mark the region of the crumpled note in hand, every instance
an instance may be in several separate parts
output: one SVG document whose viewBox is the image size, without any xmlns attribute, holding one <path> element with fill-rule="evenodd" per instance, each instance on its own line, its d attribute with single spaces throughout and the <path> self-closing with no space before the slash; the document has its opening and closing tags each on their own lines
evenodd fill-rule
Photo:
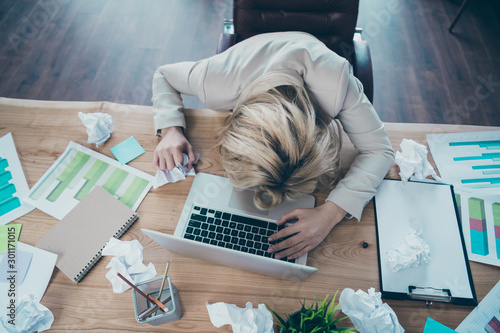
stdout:
<svg viewBox="0 0 500 333">
<path fill-rule="evenodd" d="M 160 186 L 170 183 L 174 183 L 186 179 L 186 176 L 196 176 L 196 173 L 193 166 L 191 169 L 187 169 L 188 160 L 188 156 L 185 154 L 183 154 L 183 163 L 181 166 L 180 164 L 171 171 L 169 170 L 157 170 L 157 171 L 153 185 L 155 189 Z M 196 160 L 193 165 L 197 163 L 199 158 L 199 154 L 195 153 Z"/>
<path fill-rule="evenodd" d="M 148 267 L 143 264 L 143 248 L 137 240 L 127 241 L 121 241 L 113 237 L 112 236 L 102 252 L 102 256 L 114 256 L 106 267 L 107 268 L 112 268 L 107 272 L 106 277 L 111 283 L 113 288 L 113 293 L 122 293 L 131 287 L 116 275 L 118 273 L 122 274 L 127 279 L 135 284 L 155 277 L 157 273 L 153 263 L 149 263 Z"/>
<path fill-rule="evenodd" d="M 437 175 L 432 166 L 427 159 L 427 154 L 428 152 L 427 147 L 410 139 L 403 139 L 400 145 L 402 152 L 397 151 L 395 157 L 395 163 L 399 166 L 400 170 L 399 174 L 404 184 L 413 174 L 417 180 L 422 180 L 431 175 L 436 181 L 443 182 L 441 178 Z"/>
<path fill-rule="evenodd" d="M 410 218 L 409 225 L 409 232 L 404 239 L 405 243 L 393 250 L 386 251 L 385 259 L 394 272 L 409 268 L 414 268 L 419 266 L 422 264 L 426 264 L 431 261 L 429 245 L 424 241 L 421 223 L 418 219 Z"/>
<path fill-rule="evenodd" d="M 221 302 L 210 304 L 206 303 L 206 304 L 210 319 L 213 325 L 218 328 L 228 324 L 231 325 L 233 333 L 273 333 L 273 320 L 272 315 L 264 304 L 259 304 L 255 310 L 251 302 L 247 302 L 245 308 L 240 308 L 233 304 L 229 304 Z"/>
<path fill-rule="evenodd" d="M 0 317 L 0 327 L 2 332 L 15 333 L 22 333 L 41 332 L 49 329 L 54 321 L 54 317 L 50 310 L 43 305 L 31 294 L 27 294 L 20 297 L 17 302 L 14 316 L 9 316 L 8 307 L 6 308 L 7 315 L 3 314 Z"/>
<path fill-rule="evenodd" d="M 368 289 L 368 293 L 361 290 L 354 292 L 354 290 L 346 287 L 342 292 L 339 299 L 340 307 L 341 311 L 350 318 L 354 325 L 360 333 L 403 333 L 405 329 L 400 325 L 394 310 L 387 304 L 382 302 L 380 292 L 375 292 L 374 288 Z"/>
<path fill-rule="evenodd" d="M 95 143 L 97 147 L 109 139 L 110 136 L 113 129 L 113 120 L 111 115 L 104 113 L 85 113 L 79 112 L 78 115 L 83 124 L 86 128 L 86 131 L 88 135 L 87 143 Z"/>
</svg>

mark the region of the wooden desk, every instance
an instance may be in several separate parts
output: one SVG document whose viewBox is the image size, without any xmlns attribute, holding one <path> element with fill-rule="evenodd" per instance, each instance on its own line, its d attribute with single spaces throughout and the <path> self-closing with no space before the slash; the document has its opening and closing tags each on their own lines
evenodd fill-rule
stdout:
<svg viewBox="0 0 500 333">
<path fill-rule="evenodd" d="M 41 303 L 51 310 L 55 318 L 50 332 L 86 331 L 99 332 L 198 332 L 231 331 L 229 325 L 217 330 L 210 322 L 205 303 L 223 302 L 236 304 L 242 308 L 248 300 L 255 305 L 265 302 L 280 313 L 292 312 L 298 308 L 300 299 L 312 300 L 313 295 L 321 299 L 347 287 L 366 291 L 371 287 L 379 288 L 376 238 L 372 203 L 367 205 L 361 222 L 343 221 L 336 227 L 320 246 L 310 252 L 308 264 L 320 270 L 305 282 L 284 281 L 170 253 L 143 234 L 139 228 L 147 228 L 173 234 L 193 178 L 184 181 L 164 186 L 150 192 L 138 209 L 139 221 L 123 236 L 122 240 L 138 239 L 144 247 L 144 263 L 153 262 L 159 275 L 163 273 L 167 259 L 171 263 L 169 274 L 180 293 L 183 313 L 181 320 L 156 327 L 136 323 L 134 316 L 131 291 L 115 295 L 105 275 L 109 257 L 105 257 L 79 284 L 75 284 L 56 268 Z M 71 140 L 111 157 L 110 148 L 132 135 L 141 143 L 147 152 L 128 165 L 154 175 L 153 152 L 159 139 L 154 136 L 151 107 L 124 105 L 102 102 L 49 102 L 0 98 L 0 137 L 11 131 L 28 183 L 31 188 L 60 155 Z M 187 135 L 196 150 L 201 156 L 196 171 L 223 175 L 223 171 L 213 147 L 216 130 L 222 123 L 227 114 L 205 110 L 187 110 Z M 395 311 L 402 326 L 409 332 L 422 332 L 427 316 L 455 329 L 473 308 L 446 304 L 435 304 L 434 308 L 428 309 L 423 302 L 385 300 Z M 404 137 L 426 144 L 426 133 L 473 131 L 499 129 L 488 127 L 387 123 L 387 127 L 394 149 L 399 150 L 399 144 Z M 114 118 L 114 130 L 110 140 L 98 148 L 87 143 L 87 133 L 76 114 L 80 112 L 107 112 Z M 14 222 L 23 224 L 20 241 L 33 245 L 59 221 L 38 210 L 34 210 Z M 500 278 L 500 267 L 470 262 L 478 300 L 482 300 Z M 343 152 L 344 165 L 348 165 L 356 153 L 347 139 Z M 398 171 L 393 166 L 387 177 L 398 178 Z M 317 194 L 317 204 L 324 202 L 327 193 Z"/>
</svg>

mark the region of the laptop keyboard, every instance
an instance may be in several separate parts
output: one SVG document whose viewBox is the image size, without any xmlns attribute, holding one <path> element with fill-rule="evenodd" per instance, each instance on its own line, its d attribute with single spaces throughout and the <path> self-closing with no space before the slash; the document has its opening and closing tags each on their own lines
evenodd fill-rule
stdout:
<svg viewBox="0 0 500 333">
<path fill-rule="evenodd" d="M 279 226 L 274 223 L 256 219 L 195 205 L 192 210 L 184 238 L 217 246 L 248 253 L 270 258 L 274 258 L 274 253 L 268 253 L 267 251 L 270 246 L 278 242 L 268 242 L 268 237 L 272 234 L 284 228 L 284 225 Z M 283 258 L 279 260 L 295 263 L 295 259 L 289 259 Z"/>
</svg>

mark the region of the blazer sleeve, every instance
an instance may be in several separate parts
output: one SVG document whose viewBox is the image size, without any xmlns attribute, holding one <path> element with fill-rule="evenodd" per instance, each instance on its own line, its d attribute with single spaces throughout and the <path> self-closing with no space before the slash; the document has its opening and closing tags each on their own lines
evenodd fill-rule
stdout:
<svg viewBox="0 0 500 333">
<path fill-rule="evenodd" d="M 330 193 L 326 200 L 334 202 L 360 221 L 364 207 L 375 194 L 377 188 L 392 165 L 394 158 L 394 152 L 383 124 L 373 107 L 363 92 L 362 84 L 352 73 L 350 66 L 346 61 L 341 72 L 336 101 L 341 107 L 337 116 L 344 130 L 359 153 L 354 160 L 345 176 Z"/>
<path fill-rule="evenodd" d="M 153 78 L 153 94 L 152 98 L 155 134 L 160 135 L 163 128 L 178 126 L 185 128 L 186 124 L 183 112 L 184 108 L 182 100 L 181 94 L 202 96 L 203 92 L 203 84 L 202 80 L 206 71 L 206 60 L 195 62 L 183 62 L 161 66 L 155 72 Z"/>
</svg>

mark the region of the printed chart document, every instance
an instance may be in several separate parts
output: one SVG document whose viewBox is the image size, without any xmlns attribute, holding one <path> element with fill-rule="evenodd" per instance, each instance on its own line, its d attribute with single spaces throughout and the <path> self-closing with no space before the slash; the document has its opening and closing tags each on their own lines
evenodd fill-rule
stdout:
<svg viewBox="0 0 500 333">
<path fill-rule="evenodd" d="M 455 133 L 445 134 L 431 134 L 427 136 L 429 147 L 442 178 L 455 186 L 456 199 L 459 207 L 463 231 L 469 259 L 475 261 L 493 265 L 500 266 L 500 131 L 488 132 Z"/>
<path fill-rule="evenodd" d="M 117 161 L 71 141 L 65 151 L 33 187 L 25 200 L 29 203 L 57 219 L 61 219 L 83 199 L 95 186 L 100 186 L 130 208 L 135 211 L 151 188 L 154 177 L 137 169 L 121 164 Z"/>
<path fill-rule="evenodd" d="M 500 131 L 486 132 L 452 133 L 440 134 L 428 134 L 427 139 L 431 153 L 442 178 L 446 182 L 452 184 L 457 188 L 475 189 L 480 190 L 484 194 L 500 194 Z"/>
<path fill-rule="evenodd" d="M 471 274 L 455 208 L 452 186 L 439 183 L 417 182 L 409 182 L 405 184 L 401 181 L 385 179 L 381 184 L 375 196 L 375 211 L 379 257 L 379 266 L 382 298 L 439 300 L 464 305 L 476 305 L 477 303 Z M 421 222 L 421 237 L 430 248 L 430 262 L 406 268 L 398 271 L 394 271 L 387 259 L 389 253 L 402 246 L 410 229 L 410 223 L 413 219 Z"/>
<path fill-rule="evenodd" d="M 455 330 L 457 333 L 474 333 L 478 332 L 495 333 L 500 332 L 500 280 L 496 285 L 485 297 L 480 303 L 464 320 Z"/>
<path fill-rule="evenodd" d="M 0 138 L 0 225 L 4 225 L 20 217 L 34 209 L 34 207 L 21 200 L 29 193 L 29 188 L 25 177 L 22 168 L 14 143 L 11 132 Z"/>
</svg>

